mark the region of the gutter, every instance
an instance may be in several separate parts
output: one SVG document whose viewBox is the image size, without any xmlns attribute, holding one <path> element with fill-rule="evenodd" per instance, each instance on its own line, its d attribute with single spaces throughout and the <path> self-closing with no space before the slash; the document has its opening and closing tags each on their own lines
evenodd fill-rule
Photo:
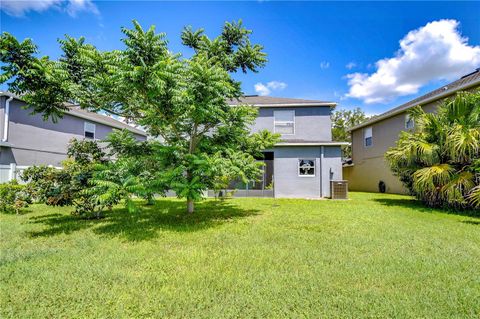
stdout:
<svg viewBox="0 0 480 319">
<path fill-rule="evenodd" d="M 281 142 L 274 145 L 279 147 L 282 146 L 330 146 L 347 146 L 352 144 L 349 142 L 296 142 L 298 143 L 292 142 Z"/>
<path fill-rule="evenodd" d="M 348 133 L 353 131 L 375 123 L 402 113 L 411 108 L 415 106 L 432 102 L 448 96 L 458 91 L 464 90 L 474 86 L 480 84 L 480 79 L 473 82 L 467 83 L 459 87 L 449 90 L 444 91 L 444 92 L 426 99 L 420 101 L 414 104 L 407 106 L 406 107 L 390 113 L 386 112 L 370 120 L 356 126 L 347 129 Z M 447 87 L 449 85 L 444 85 Z"/>
<path fill-rule="evenodd" d="M 4 128 L 2 142 L 6 142 L 8 141 L 9 123 L 10 103 L 13 99 L 13 96 L 10 96 L 6 101 L 5 107 L 4 122 Z"/>
</svg>

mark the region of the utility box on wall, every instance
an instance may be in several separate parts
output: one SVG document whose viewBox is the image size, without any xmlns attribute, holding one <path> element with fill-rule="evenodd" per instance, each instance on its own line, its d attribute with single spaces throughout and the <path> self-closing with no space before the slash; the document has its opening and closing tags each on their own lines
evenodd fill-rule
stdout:
<svg viewBox="0 0 480 319">
<path fill-rule="evenodd" d="M 341 180 L 339 181 L 331 181 L 330 189 L 331 191 L 331 198 L 334 199 L 348 199 L 348 182 L 345 180 Z"/>
</svg>

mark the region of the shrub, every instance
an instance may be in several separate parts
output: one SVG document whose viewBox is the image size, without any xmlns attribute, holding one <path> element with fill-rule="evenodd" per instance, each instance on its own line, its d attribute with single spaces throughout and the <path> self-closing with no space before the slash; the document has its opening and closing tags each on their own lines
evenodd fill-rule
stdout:
<svg viewBox="0 0 480 319">
<path fill-rule="evenodd" d="M 27 191 L 25 185 L 20 185 L 16 180 L 6 183 L 0 184 L 0 211 L 5 212 L 14 212 L 18 214 L 21 209 L 28 206 L 29 203 L 31 203 L 31 200 Z"/>
<path fill-rule="evenodd" d="M 33 166 L 24 170 L 21 177 L 22 180 L 28 183 L 27 188 L 32 197 L 35 201 L 44 203 L 53 206 L 68 206 L 73 205 L 73 200 L 74 194 L 71 192 L 70 185 L 72 178 L 71 174 L 69 172 L 51 167 L 41 166 Z"/>
<path fill-rule="evenodd" d="M 86 141 L 71 140 L 68 150 L 69 159 L 63 162 L 63 169 L 41 166 L 34 166 L 25 170 L 22 175 L 22 180 L 28 182 L 28 189 L 35 199 L 48 205 L 55 206 L 74 206 L 75 210 L 73 214 L 88 218 L 99 218 L 106 205 L 99 202 L 98 196 L 88 191 L 91 186 L 90 180 L 92 178 L 95 166 L 106 161 L 104 158 L 105 154 L 96 141 Z"/>
</svg>

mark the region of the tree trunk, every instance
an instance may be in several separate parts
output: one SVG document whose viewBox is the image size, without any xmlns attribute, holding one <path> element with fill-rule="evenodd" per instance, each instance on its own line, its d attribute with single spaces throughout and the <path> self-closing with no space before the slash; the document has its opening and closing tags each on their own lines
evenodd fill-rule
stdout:
<svg viewBox="0 0 480 319">
<path fill-rule="evenodd" d="M 187 199 L 187 212 L 190 214 L 194 212 L 194 200 L 192 199 Z"/>
</svg>

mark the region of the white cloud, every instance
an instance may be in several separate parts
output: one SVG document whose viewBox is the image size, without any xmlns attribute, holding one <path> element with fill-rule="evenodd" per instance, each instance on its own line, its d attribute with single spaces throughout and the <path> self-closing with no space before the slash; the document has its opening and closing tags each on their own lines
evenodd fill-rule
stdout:
<svg viewBox="0 0 480 319">
<path fill-rule="evenodd" d="M 267 83 L 267 87 L 273 90 L 282 90 L 286 88 L 287 86 L 287 84 L 283 82 L 276 81 L 272 81 Z"/>
<path fill-rule="evenodd" d="M 320 68 L 322 69 L 326 69 L 330 67 L 330 63 L 326 61 L 322 61 L 320 64 Z"/>
<path fill-rule="evenodd" d="M 350 62 L 345 65 L 346 68 L 350 70 L 356 67 L 357 65 L 358 64 L 353 61 Z"/>
<path fill-rule="evenodd" d="M 265 84 L 261 83 L 260 82 L 254 85 L 255 90 L 259 95 L 264 96 L 268 95 L 273 91 L 279 91 L 285 89 L 287 86 L 287 84 L 283 82 L 277 81 L 271 81 Z"/>
<path fill-rule="evenodd" d="M 271 91 L 267 86 L 262 83 L 258 83 L 254 85 L 254 88 L 257 93 L 262 96 L 268 95 L 272 92 Z"/>
<path fill-rule="evenodd" d="M 67 5 L 65 9 L 68 14 L 73 17 L 74 17 L 78 14 L 77 13 L 82 11 L 91 12 L 95 14 L 99 14 L 98 8 L 96 6 L 91 0 L 69 0 Z"/>
<path fill-rule="evenodd" d="M 34 11 L 41 12 L 48 9 L 53 6 L 57 5 L 61 1 L 57 0 L 49 0 L 37 1 L 33 0 L 29 1 L 25 0 L 24 1 L 20 0 L 12 1 L 6 0 L 2 0 L 1 6 L 1 10 L 10 15 L 15 16 L 23 16 L 25 12 Z"/>
<path fill-rule="evenodd" d="M 348 80 L 349 92 L 346 96 L 360 99 L 367 103 L 384 103 L 392 100 L 397 97 L 414 94 L 423 86 L 434 80 L 452 80 L 472 71 L 480 65 L 480 46 L 468 46 L 468 38 L 462 37 L 458 30 L 459 22 L 455 20 L 440 20 L 431 22 L 420 28 L 409 32 L 400 42 L 400 48 L 393 58 L 387 58 L 377 61 L 375 65 L 376 70 L 373 74 L 363 73 L 353 73 L 347 75 Z"/>
<path fill-rule="evenodd" d="M 95 14 L 99 14 L 98 8 L 96 6 L 91 0 L 13 0 L 15 1 L 7 0 L 2 0 L 1 3 L 0 9 L 6 13 L 12 16 L 20 17 L 31 11 L 42 12 L 52 8 L 65 12 L 74 18 L 77 14 L 77 13 L 82 11 L 91 12 Z"/>
</svg>

